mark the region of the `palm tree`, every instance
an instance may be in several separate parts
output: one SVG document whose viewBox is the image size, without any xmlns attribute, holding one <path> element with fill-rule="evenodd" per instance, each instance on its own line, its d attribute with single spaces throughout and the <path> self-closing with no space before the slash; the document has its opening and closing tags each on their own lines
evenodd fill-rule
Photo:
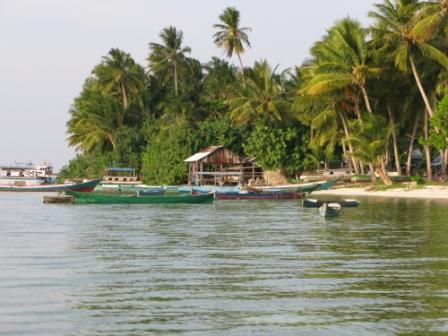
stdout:
<svg viewBox="0 0 448 336">
<path fill-rule="evenodd" d="M 433 60 L 448 68 L 448 57 L 440 50 L 435 47 L 429 40 L 432 36 L 426 30 L 422 29 L 422 24 L 418 25 L 416 20 L 418 11 L 421 6 L 418 0 L 396 0 L 394 4 L 389 0 L 385 0 L 384 4 L 376 4 L 377 11 L 370 11 L 368 15 L 376 20 L 376 24 L 370 29 L 372 33 L 377 40 L 377 44 L 384 46 L 385 50 L 391 51 L 394 56 L 395 65 L 405 73 L 411 65 L 412 72 L 428 112 L 431 117 L 434 115 L 433 109 L 425 89 L 424 89 L 420 74 L 417 68 L 417 58 L 423 57 Z"/>
<path fill-rule="evenodd" d="M 168 27 L 163 29 L 159 35 L 162 41 L 162 44 L 154 43 L 150 43 L 151 55 L 147 58 L 150 63 L 150 68 L 152 72 L 163 80 L 167 81 L 172 78 L 173 79 L 175 95 L 178 96 L 178 78 L 186 57 L 185 54 L 192 52 L 190 47 L 182 47 L 183 37 L 183 32 L 171 26 Z"/>
<path fill-rule="evenodd" d="M 102 58 L 102 62 L 94 68 L 92 72 L 97 80 L 96 86 L 104 95 L 113 96 L 119 96 L 123 106 L 125 109 L 129 106 L 130 97 L 138 94 L 144 87 L 145 76 L 143 68 L 137 64 L 135 62 L 129 54 L 117 49 L 111 49 L 108 54 Z"/>
<path fill-rule="evenodd" d="M 367 80 L 377 77 L 382 70 L 372 64 L 372 56 L 366 40 L 367 33 L 361 27 L 359 23 L 348 18 L 338 23 L 332 28 L 329 31 L 322 41 L 316 43 L 312 49 L 312 54 L 315 60 L 309 69 L 313 72 L 312 78 L 304 88 L 304 92 L 309 95 L 317 95 L 338 90 L 343 90 L 352 85 L 358 88 L 361 92 L 367 110 L 371 115 L 373 112 L 369 95 L 367 91 L 366 84 Z"/>
<path fill-rule="evenodd" d="M 271 122 L 277 122 L 283 120 L 287 114 L 291 112 L 291 103 L 286 99 L 284 87 L 285 76 L 285 72 L 279 74 L 275 74 L 276 68 L 272 70 L 267 61 L 265 60 L 260 62 L 256 62 L 253 69 L 248 72 L 246 83 L 241 89 L 241 94 L 237 97 L 231 98 L 227 100 L 230 110 L 230 117 L 235 123 L 242 124 L 250 124 L 260 118 L 266 119 Z"/>
<path fill-rule="evenodd" d="M 421 5 L 422 9 L 419 11 L 414 29 L 418 34 L 426 39 L 434 38 L 438 31 L 438 30 L 446 25 L 448 17 L 448 0 L 432 0 L 428 1 L 423 1 Z"/>
<path fill-rule="evenodd" d="M 110 97 L 104 97 L 98 92 L 94 90 L 85 89 L 79 98 L 77 98 L 71 111 L 72 116 L 67 124 L 68 142 L 70 146 L 74 146 L 78 149 L 88 153 L 98 149 L 102 151 L 113 149 L 114 150 L 116 146 L 116 136 L 119 130 L 124 125 L 124 109 L 117 101 Z"/>
<path fill-rule="evenodd" d="M 240 23 L 240 12 L 235 8 L 229 7 L 224 10 L 224 12 L 218 17 L 222 23 L 216 24 L 213 27 L 220 30 L 213 35 L 215 44 L 219 47 L 224 49 L 228 58 L 232 58 L 234 51 L 236 54 L 240 64 L 244 83 L 244 67 L 241 58 L 241 54 L 245 52 L 245 46 L 251 47 L 247 33 L 251 31 L 251 28 L 247 27 L 239 27 Z"/>
<path fill-rule="evenodd" d="M 354 145 L 354 151 L 352 155 L 366 163 L 368 163 L 371 168 L 371 175 L 372 183 L 376 181 L 375 171 L 374 167 L 376 167 L 378 173 L 384 184 L 391 186 L 392 182 L 388 175 L 384 159 L 386 151 L 390 130 L 390 128 L 382 116 L 374 115 L 376 116 L 369 116 L 362 125 L 356 120 L 354 127 L 356 130 L 351 139 Z"/>
</svg>

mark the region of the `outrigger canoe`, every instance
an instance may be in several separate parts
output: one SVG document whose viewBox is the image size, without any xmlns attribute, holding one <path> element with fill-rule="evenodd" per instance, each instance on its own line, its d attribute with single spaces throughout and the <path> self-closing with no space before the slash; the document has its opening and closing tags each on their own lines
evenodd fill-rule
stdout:
<svg viewBox="0 0 448 336">
<path fill-rule="evenodd" d="M 183 203 L 190 204 L 212 203 L 214 199 L 214 195 L 213 193 L 197 195 L 182 194 L 176 195 L 156 195 L 146 196 L 124 195 L 105 194 L 95 193 L 85 193 L 68 190 L 65 193 L 75 198 L 75 204 L 179 204 Z"/>
<path fill-rule="evenodd" d="M 97 179 L 98 180 L 91 180 L 86 182 L 69 184 L 47 184 L 32 186 L 24 186 L 4 185 L 0 185 L 0 192 L 53 192 L 68 191 L 72 190 L 74 191 L 85 192 L 87 193 L 92 191 L 101 180 Z"/>
</svg>

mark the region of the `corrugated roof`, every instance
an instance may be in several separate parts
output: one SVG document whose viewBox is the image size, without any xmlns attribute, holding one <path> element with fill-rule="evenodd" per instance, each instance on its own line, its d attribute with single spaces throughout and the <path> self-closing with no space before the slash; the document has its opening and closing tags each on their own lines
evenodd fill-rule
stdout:
<svg viewBox="0 0 448 336">
<path fill-rule="evenodd" d="M 199 161 L 213 153 L 219 149 L 223 147 L 224 146 L 210 146 L 195 154 L 183 161 L 186 162 L 195 162 Z"/>
</svg>

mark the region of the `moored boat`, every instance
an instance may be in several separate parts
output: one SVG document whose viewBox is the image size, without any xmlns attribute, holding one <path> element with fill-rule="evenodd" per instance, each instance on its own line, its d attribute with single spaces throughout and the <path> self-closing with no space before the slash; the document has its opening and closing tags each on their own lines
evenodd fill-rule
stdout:
<svg viewBox="0 0 448 336">
<path fill-rule="evenodd" d="M 186 185 L 184 186 L 179 186 L 178 189 L 179 192 L 183 192 L 194 193 L 192 192 L 203 193 L 218 192 L 222 193 L 235 192 L 239 192 L 240 190 L 240 185 L 232 186 L 207 185 L 197 186 Z"/>
<path fill-rule="evenodd" d="M 334 187 L 337 183 L 342 177 L 336 177 L 338 178 L 331 179 L 322 183 L 323 182 L 318 182 L 319 186 L 313 191 L 328 190 Z"/>
<path fill-rule="evenodd" d="M 341 210 L 341 205 L 337 203 L 325 203 L 319 208 L 319 212 L 321 216 L 326 217 L 333 217 L 338 216 Z"/>
<path fill-rule="evenodd" d="M 100 181 L 101 180 L 92 180 L 80 183 L 60 184 L 53 184 L 31 185 L 27 186 L 7 185 L 0 185 L 0 192 L 45 192 L 64 191 L 71 190 L 83 192 L 91 192 Z"/>
<path fill-rule="evenodd" d="M 216 199 L 221 200 L 289 200 L 302 198 L 303 194 L 299 192 L 228 192 L 226 193 L 216 192 Z"/>
<path fill-rule="evenodd" d="M 306 198 L 302 200 L 302 204 L 304 207 L 311 208 L 317 208 L 321 207 L 324 203 L 330 203 L 333 201 Z M 357 200 L 353 199 L 344 199 L 346 200 L 338 201 L 338 202 L 341 206 L 342 207 L 347 208 L 356 207 L 361 203 Z"/>
<path fill-rule="evenodd" d="M 257 186 L 256 188 L 261 190 L 265 192 L 294 192 L 309 193 L 317 189 L 323 182 L 314 182 L 310 183 L 294 184 L 288 185 L 266 186 Z"/>
<path fill-rule="evenodd" d="M 182 203 L 191 204 L 212 203 L 214 199 L 214 195 L 213 193 L 197 195 L 186 194 L 172 195 L 158 195 L 146 196 L 124 195 L 120 195 L 97 193 L 86 193 L 67 190 L 65 194 L 75 197 L 75 204 L 180 204 Z"/>
</svg>

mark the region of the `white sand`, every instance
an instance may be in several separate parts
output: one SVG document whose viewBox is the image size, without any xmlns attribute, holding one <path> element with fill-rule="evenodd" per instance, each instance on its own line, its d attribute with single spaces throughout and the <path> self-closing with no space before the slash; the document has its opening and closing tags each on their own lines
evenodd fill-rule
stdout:
<svg viewBox="0 0 448 336">
<path fill-rule="evenodd" d="M 385 197 L 400 198 L 430 199 L 448 199 L 448 187 L 444 186 L 428 186 L 424 188 L 420 188 L 412 189 L 414 188 L 404 189 L 392 189 L 384 191 L 370 191 L 363 188 L 344 188 L 313 192 L 312 195 L 319 196 L 323 195 L 342 196 L 346 197 L 363 196 Z"/>
</svg>

